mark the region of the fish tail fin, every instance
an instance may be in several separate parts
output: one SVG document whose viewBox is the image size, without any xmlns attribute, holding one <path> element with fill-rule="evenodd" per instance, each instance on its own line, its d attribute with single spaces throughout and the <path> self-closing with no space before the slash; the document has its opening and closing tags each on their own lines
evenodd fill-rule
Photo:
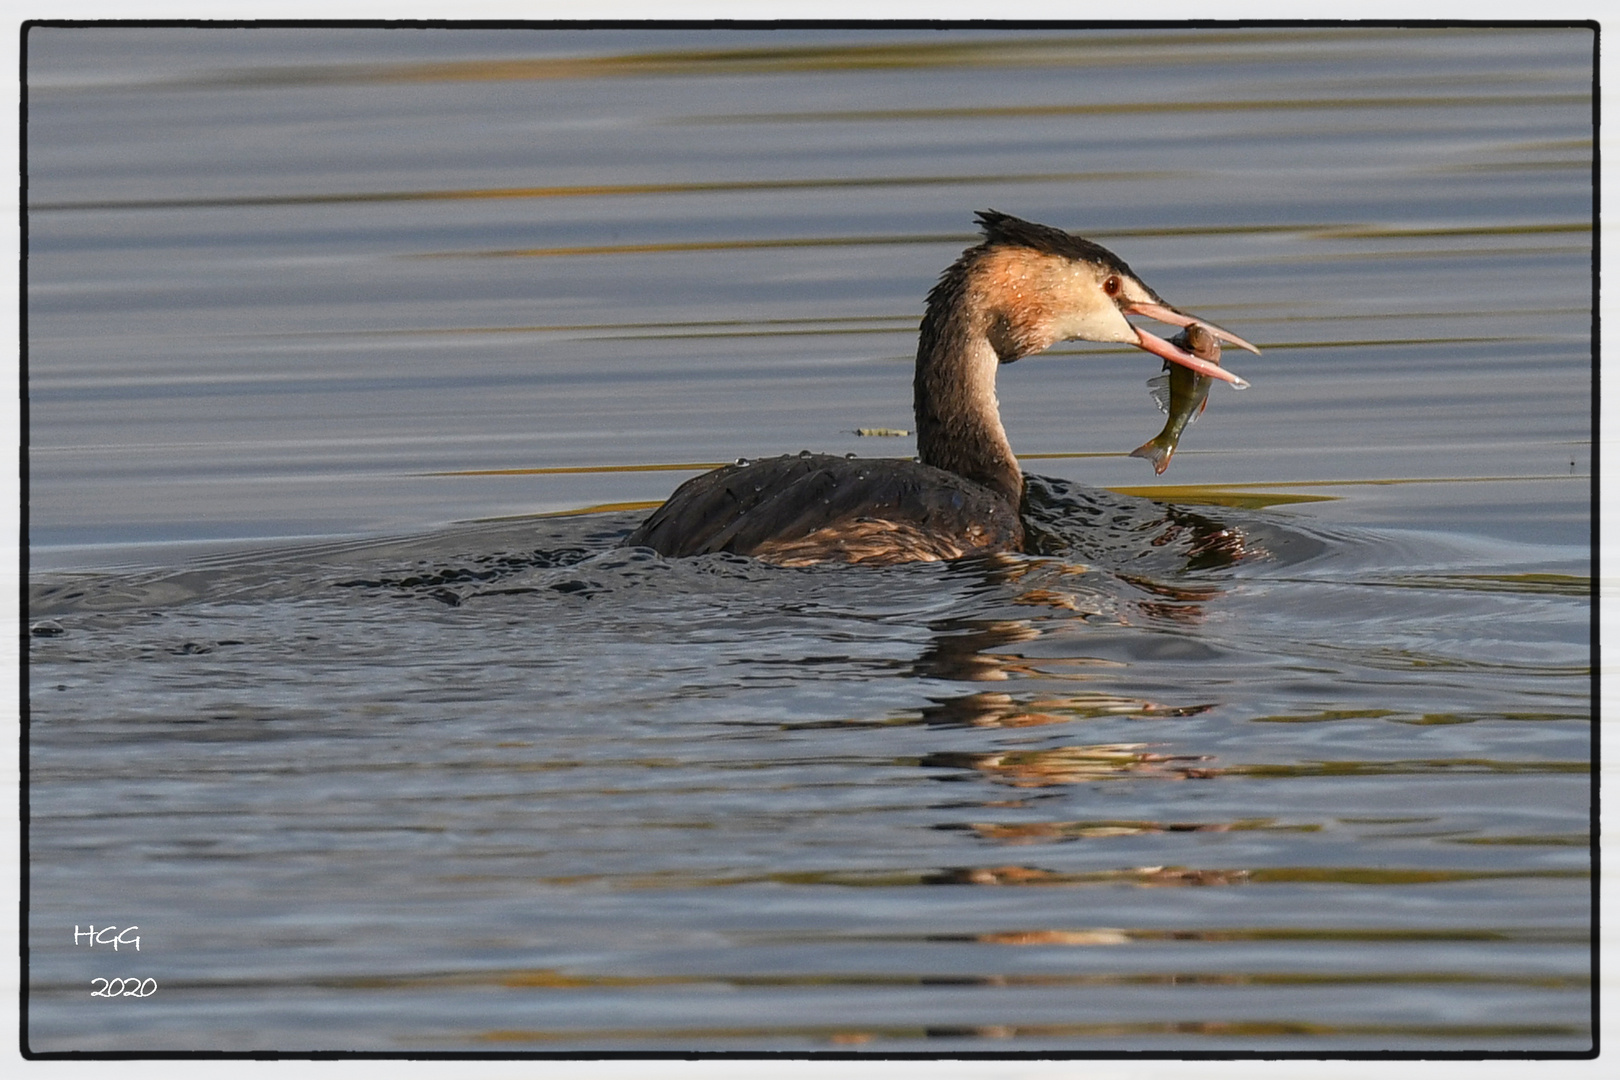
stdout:
<svg viewBox="0 0 1620 1080">
<path fill-rule="evenodd" d="M 1148 460 L 1153 465 L 1156 475 L 1161 475 L 1166 469 L 1174 452 L 1174 447 L 1167 445 L 1156 439 L 1148 442 L 1130 452 L 1129 456 Z"/>
</svg>

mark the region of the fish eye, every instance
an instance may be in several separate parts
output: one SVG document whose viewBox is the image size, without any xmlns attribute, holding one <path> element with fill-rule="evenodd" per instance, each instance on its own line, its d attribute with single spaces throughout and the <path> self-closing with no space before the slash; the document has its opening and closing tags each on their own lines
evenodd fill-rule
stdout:
<svg viewBox="0 0 1620 1080">
<path fill-rule="evenodd" d="M 1104 292 L 1110 297 L 1117 296 L 1121 289 L 1121 283 L 1120 278 L 1116 275 L 1110 275 L 1103 283 L 1102 287 Z"/>
</svg>

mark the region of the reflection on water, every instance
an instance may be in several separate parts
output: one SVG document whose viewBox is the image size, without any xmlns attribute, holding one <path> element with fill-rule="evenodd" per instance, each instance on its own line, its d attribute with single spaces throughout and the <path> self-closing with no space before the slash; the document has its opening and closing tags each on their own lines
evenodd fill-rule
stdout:
<svg viewBox="0 0 1620 1080">
<path fill-rule="evenodd" d="M 1133 31 L 180 31 L 34 28 L 29 42 L 29 1045 L 32 1050 L 909 1051 L 1581 1051 L 1590 1046 L 1590 501 L 1591 31 L 1322 27 Z M 770 567 L 731 555 L 672 561 L 617 545 L 686 474 L 743 456 L 912 453 L 909 368 L 922 296 L 987 205 L 1084 232 L 1115 247 L 1163 293 L 1262 344 L 1242 395 L 1220 388 L 1162 484 L 1126 452 L 1159 426 L 1136 352 L 1072 344 L 1000 372 L 1002 412 L 1027 469 L 1031 554 L 878 569 Z M 140 925 L 139 956 L 73 949 L 72 924 Z M 141 974 L 160 990 L 122 1011 L 87 997 L 90 978 Z"/>
</svg>

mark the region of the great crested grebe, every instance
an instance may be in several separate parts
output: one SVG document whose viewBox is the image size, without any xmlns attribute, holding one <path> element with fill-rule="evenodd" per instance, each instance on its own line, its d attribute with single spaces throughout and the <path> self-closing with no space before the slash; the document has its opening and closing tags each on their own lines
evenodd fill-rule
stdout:
<svg viewBox="0 0 1620 1080">
<path fill-rule="evenodd" d="M 690 479 L 623 542 L 675 557 L 727 551 L 787 566 L 829 561 L 890 564 L 1023 549 L 1024 531 L 1019 514 L 1024 480 L 1000 422 L 995 386 L 996 368 L 1068 339 L 1131 344 L 1202 374 L 1244 387 L 1248 384 L 1228 371 L 1130 324 L 1125 314 L 1139 314 L 1178 326 L 1197 326 L 1238 347 L 1259 353 L 1254 346 L 1227 331 L 1170 307 L 1119 258 L 1102 246 L 1060 230 L 989 210 L 976 214 L 985 240 L 963 252 L 929 293 L 920 327 L 914 384 L 918 460 L 802 454 L 727 466 Z"/>
</svg>

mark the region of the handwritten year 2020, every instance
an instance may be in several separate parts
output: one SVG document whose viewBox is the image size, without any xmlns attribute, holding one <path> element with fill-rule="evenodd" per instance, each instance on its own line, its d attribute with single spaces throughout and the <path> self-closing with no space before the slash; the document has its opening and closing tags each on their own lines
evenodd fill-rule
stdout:
<svg viewBox="0 0 1620 1080">
<path fill-rule="evenodd" d="M 103 998 L 130 997 L 142 998 L 150 996 L 157 991 L 156 980 L 150 977 L 114 978 L 94 977 L 91 981 L 90 996 Z M 83 932 L 74 924 L 74 944 L 93 948 L 97 945 L 110 945 L 115 952 L 125 945 L 133 946 L 136 952 L 140 951 L 140 937 L 134 934 L 140 927 L 130 926 L 121 930 L 115 926 L 106 926 L 98 930 L 93 923 Z"/>
</svg>

